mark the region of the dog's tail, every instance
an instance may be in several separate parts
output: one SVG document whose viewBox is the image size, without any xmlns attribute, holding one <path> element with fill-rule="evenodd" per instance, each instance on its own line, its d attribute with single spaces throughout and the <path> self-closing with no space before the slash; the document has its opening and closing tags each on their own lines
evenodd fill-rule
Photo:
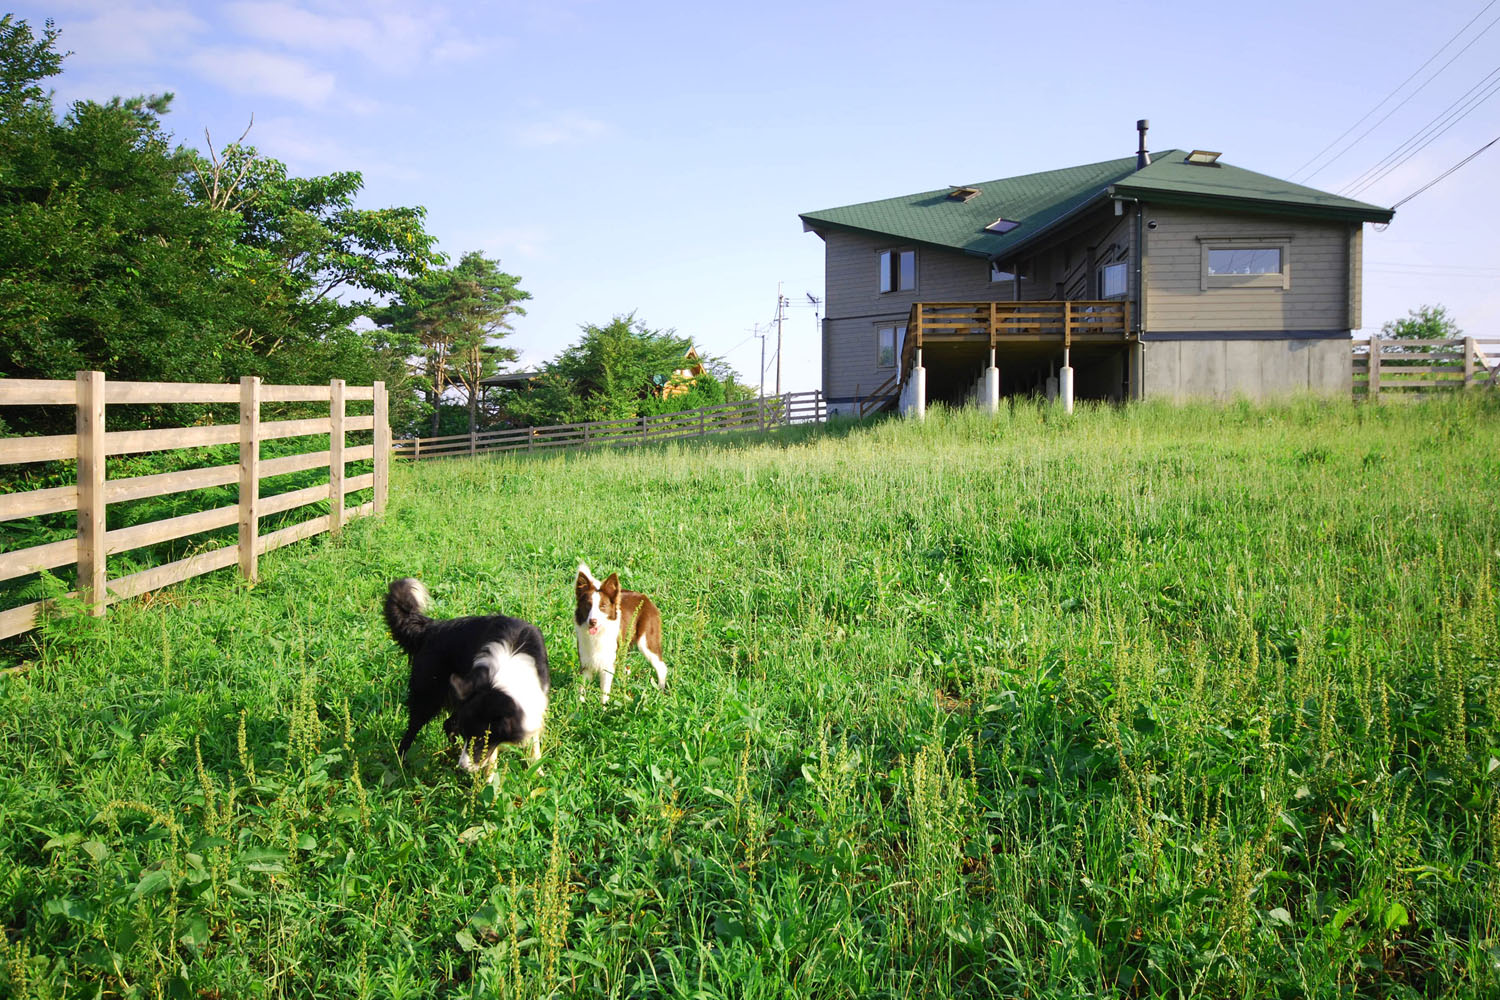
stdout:
<svg viewBox="0 0 1500 1000">
<path fill-rule="evenodd" d="M 384 615 L 392 637 L 409 654 L 418 647 L 431 621 L 425 614 L 430 599 L 427 589 L 419 580 L 409 577 L 395 580 L 391 583 L 385 600 Z"/>
</svg>

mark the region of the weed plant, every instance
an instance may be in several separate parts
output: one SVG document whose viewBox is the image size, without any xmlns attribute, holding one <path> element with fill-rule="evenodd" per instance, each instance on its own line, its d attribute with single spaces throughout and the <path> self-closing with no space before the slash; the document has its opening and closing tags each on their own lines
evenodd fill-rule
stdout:
<svg viewBox="0 0 1500 1000">
<path fill-rule="evenodd" d="M 102 622 L 66 613 L 11 649 L 0 696 L 0 992 L 15 997 L 1404 997 L 1500 995 L 1500 654 L 1495 573 L 1500 557 L 1500 409 L 1491 397 L 1400 406 L 1083 407 L 1073 417 L 1021 403 L 992 418 L 969 412 L 625 451 L 466 459 L 397 468 L 387 515 L 267 556 L 254 589 L 223 573 L 118 606 Z M 441 616 L 502 611 L 536 621 L 548 641 L 555 685 L 541 763 L 503 752 L 493 785 L 456 771 L 438 725 L 424 731 L 404 769 L 397 761 L 406 669 L 378 614 L 387 581 L 409 573 L 426 580 Z M 636 653 L 611 705 L 580 699 L 570 613 L 578 560 L 650 594 L 663 611 L 669 684 L 658 694 Z"/>
</svg>

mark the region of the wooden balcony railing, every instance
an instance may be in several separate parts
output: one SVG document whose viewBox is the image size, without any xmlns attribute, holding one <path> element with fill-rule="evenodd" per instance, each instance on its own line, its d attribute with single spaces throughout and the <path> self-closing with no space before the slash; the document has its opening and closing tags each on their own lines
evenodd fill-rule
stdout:
<svg viewBox="0 0 1500 1000">
<path fill-rule="evenodd" d="M 912 305 L 901 360 L 902 383 L 915 363 L 915 352 L 928 343 L 973 343 L 995 347 L 1007 344 L 1055 344 L 1065 349 L 1077 344 L 1124 344 L 1134 339 L 1130 329 L 1130 302 L 1119 299 L 1005 302 L 920 302 Z"/>
</svg>

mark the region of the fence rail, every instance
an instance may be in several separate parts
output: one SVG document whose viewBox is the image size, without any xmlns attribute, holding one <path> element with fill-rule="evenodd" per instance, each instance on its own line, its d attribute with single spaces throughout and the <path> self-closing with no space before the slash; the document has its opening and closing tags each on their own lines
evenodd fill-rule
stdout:
<svg viewBox="0 0 1500 1000">
<path fill-rule="evenodd" d="M 391 442 L 385 384 L 347 387 L 341 379 L 314 386 L 265 385 L 255 376 L 230 384 L 108 382 L 100 372 L 79 372 L 75 381 L 0 379 L 0 406 L 64 405 L 77 408 L 75 434 L 0 438 L 0 465 L 77 460 L 77 484 L 0 494 L 0 522 L 77 511 L 76 537 L 0 553 L 0 582 L 76 563 L 78 588 L 70 596 L 80 597 L 100 616 L 108 605 L 233 564 L 251 581 L 258 576 L 258 555 L 322 532 L 338 533 L 350 518 L 383 511 L 388 497 Z M 107 406 L 129 404 L 239 404 L 239 424 L 128 431 L 106 431 Z M 109 530 L 105 514 L 111 504 L 235 484 L 240 486 L 236 504 Z M 106 463 L 110 456 L 239 443 L 239 464 L 115 479 L 106 478 Z M 108 556 L 238 524 L 238 542 L 110 580 Z M 263 478 L 322 468 L 330 470 L 328 482 L 268 497 L 259 495 Z M 327 434 L 329 449 L 262 460 L 259 447 L 268 440 Z M 329 416 L 306 419 L 261 421 L 261 405 L 270 402 L 327 403 Z M 327 500 L 329 513 L 263 535 L 259 531 L 261 518 Z M 0 612 L 0 639 L 32 629 L 43 600 Z M 347 433 L 372 431 L 372 444 L 348 447 Z M 346 508 L 346 497 L 365 489 L 373 490 L 372 501 Z M 372 472 L 347 477 L 347 462 L 372 461 Z M 348 401 L 370 401 L 372 414 L 350 416 Z"/>
<path fill-rule="evenodd" d="M 1376 337 L 1367 343 L 1358 342 L 1354 345 L 1353 366 L 1354 392 L 1377 400 L 1382 393 L 1395 392 L 1403 394 L 1461 389 L 1479 385 L 1500 385 L 1500 340 L 1491 341 L 1474 338 L 1420 340 L 1386 339 Z"/>
<path fill-rule="evenodd" d="M 475 455 L 489 452 L 606 446 L 635 446 L 737 431 L 762 431 L 779 426 L 826 421 L 826 403 L 820 391 L 792 393 L 651 416 L 527 428 L 515 428 L 433 437 L 404 439 L 394 442 L 394 456 L 414 460 Z"/>
</svg>

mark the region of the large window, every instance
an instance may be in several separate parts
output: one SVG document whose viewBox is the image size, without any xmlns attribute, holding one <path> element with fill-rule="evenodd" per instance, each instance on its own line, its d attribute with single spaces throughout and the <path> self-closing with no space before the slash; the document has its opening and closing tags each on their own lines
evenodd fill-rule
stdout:
<svg viewBox="0 0 1500 1000">
<path fill-rule="evenodd" d="M 905 337 L 906 325 L 890 325 L 877 328 L 877 366 L 883 368 L 895 367 L 897 363 L 899 352 Z"/>
<path fill-rule="evenodd" d="M 880 252 L 880 293 L 914 290 L 916 283 L 915 250 L 888 250 Z"/>
<path fill-rule="evenodd" d="M 1199 237 L 1201 248 L 1201 288 L 1205 290 L 1217 288 L 1290 288 L 1289 237 L 1278 237 L 1249 237 L 1221 238 Z"/>
<path fill-rule="evenodd" d="M 1104 299 L 1122 297 L 1128 292 L 1128 278 L 1127 263 L 1122 261 L 1105 265 L 1099 268 L 1098 276 L 1099 298 Z"/>
</svg>

